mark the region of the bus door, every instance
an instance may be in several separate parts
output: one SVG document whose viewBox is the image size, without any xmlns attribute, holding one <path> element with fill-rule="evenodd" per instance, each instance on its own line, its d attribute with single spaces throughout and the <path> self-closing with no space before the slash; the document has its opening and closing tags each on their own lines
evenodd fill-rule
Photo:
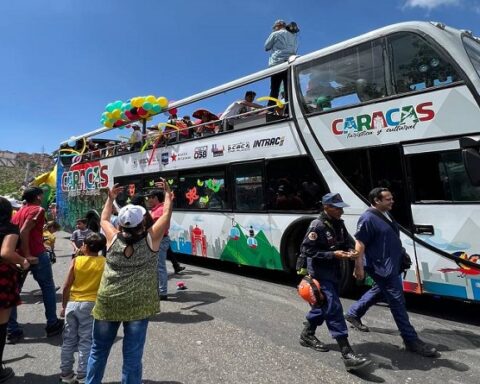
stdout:
<svg viewBox="0 0 480 384">
<path fill-rule="evenodd" d="M 230 230 L 230 239 L 238 237 L 236 241 L 229 241 L 234 245 L 241 264 L 257 267 L 273 269 L 281 269 L 281 264 L 278 252 L 276 254 L 272 246 L 270 217 L 267 213 L 266 208 L 267 191 L 265 191 L 265 181 L 264 160 L 255 161 L 232 164 L 230 168 L 230 173 L 233 180 L 232 187 L 232 193 L 234 205 L 234 216 L 232 220 L 232 226 Z"/>
<path fill-rule="evenodd" d="M 461 259 L 477 260 L 480 253 L 480 187 L 472 185 L 466 172 L 458 139 L 440 142 L 405 145 L 404 150 L 409 183 L 413 223 L 413 233 L 419 273 L 421 278 L 423 291 L 427 293 L 450 296 L 467 299 L 480 299 L 480 274 L 472 268 L 461 265 Z"/>
</svg>

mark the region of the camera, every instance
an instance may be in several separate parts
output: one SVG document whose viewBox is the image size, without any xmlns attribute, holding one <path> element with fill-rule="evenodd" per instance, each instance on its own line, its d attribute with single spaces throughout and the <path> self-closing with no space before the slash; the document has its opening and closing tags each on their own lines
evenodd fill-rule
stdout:
<svg viewBox="0 0 480 384">
<path fill-rule="evenodd" d="M 300 30 L 296 22 L 293 21 L 286 25 L 287 32 L 288 31 L 294 34 L 298 33 Z"/>
</svg>

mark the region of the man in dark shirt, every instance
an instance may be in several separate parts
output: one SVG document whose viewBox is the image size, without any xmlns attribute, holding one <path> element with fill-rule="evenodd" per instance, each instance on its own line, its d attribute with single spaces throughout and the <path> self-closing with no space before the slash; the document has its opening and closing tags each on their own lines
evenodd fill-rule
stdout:
<svg viewBox="0 0 480 384">
<path fill-rule="evenodd" d="M 348 320 L 354 325 L 356 317 L 352 315 L 356 313 L 364 314 L 369 307 L 383 297 L 389 305 L 391 312 L 403 339 L 407 350 L 428 357 L 434 357 L 438 354 L 435 348 L 420 340 L 415 330 L 411 324 L 406 309 L 402 281 L 400 274 L 404 250 L 400 238 L 400 234 L 398 225 L 389 214 L 394 202 L 391 192 L 386 188 L 374 188 L 369 194 L 369 201 L 372 206 L 363 213 L 359 219 L 355 236 L 356 240 L 355 249 L 359 254 L 354 271 L 357 279 L 363 279 L 365 271 L 371 276 L 376 285 L 361 298 L 348 312 L 347 317 L 354 317 L 354 321 Z"/>
<path fill-rule="evenodd" d="M 345 366 L 348 371 L 359 369 L 371 363 L 368 359 L 355 354 L 348 341 L 348 333 L 339 296 L 339 286 L 341 262 L 345 259 L 354 259 L 357 255 L 353 249 L 354 244 L 342 220 L 343 208 L 348 206 L 338 193 L 329 193 L 322 197 L 323 211 L 319 217 L 312 222 L 301 245 L 301 253 L 307 260 L 308 274 L 320 283 L 322 293 L 325 298 L 324 302 L 312 306 L 306 317 L 307 321 L 306 325 L 300 336 L 300 344 L 318 351 L 325 352 L 329 349 L 319 340 L 315 336 L 315 329 L 325 321 L 331 335 L 337 342 L 340 348 Z"/>
</svg>

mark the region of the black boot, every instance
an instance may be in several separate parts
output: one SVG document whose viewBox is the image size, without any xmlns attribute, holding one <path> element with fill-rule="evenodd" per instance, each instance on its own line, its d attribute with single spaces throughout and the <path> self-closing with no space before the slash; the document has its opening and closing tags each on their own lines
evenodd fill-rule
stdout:
<svg viewBox="0 0 480 384">
<path fill-rule="evenodd" d="M 6 367 L 2 364 L 4 363 L 0 363 L 0 383 L 6 382 L 8 380 L 12 377 L 14 376 L 14 372 L 11 367 Z"/>
<path fill-rule="evenodd" d="M 308 347 L 320 352 L 327 352 L 330 350 L 322 342 L 315 337 L 315 328 L 317 327 L 312 326 L 308 321 L 300 336 L 300 344 L 303 346 Z"/>
<path fill-rule="evenodd" d="M 438 355 L 436 348 L 426 343 L 419 339 L 416 339 L 416 340 L 409 342 L 404 341 L 406 349 L 411 352 L 416 353 L 422 356 L 427 357 L 437 357 Z"/>
<path fill-rule="evenodd" d="M 346 371 L 351 371 L 358 370 L 372 363 L 371 360 L 368 359 L 355 354 L 348 341 L 348 337 L 342 337 L 337 339 L 336 339 L 339 346 L 342 354 L 342 359 L 345 365 Z"/>
</svg>

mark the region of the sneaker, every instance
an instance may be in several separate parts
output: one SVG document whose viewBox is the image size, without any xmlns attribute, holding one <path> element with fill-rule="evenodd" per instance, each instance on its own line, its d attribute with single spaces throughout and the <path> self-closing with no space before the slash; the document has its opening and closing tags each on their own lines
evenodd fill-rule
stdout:
<svg viewBox="0 0 480 384">
<path fill-rule="evenodd" d="M 5 367 L 2 363 L 0 370 L 0 383 L 4 383 L 5 382 L 14 376 L 14 372 L 12 368 L 8 367 Z"/>
<path fill-rule="evenodd" d="M 185 271 L 185 267 L 183 266 L 179 266 L 174 269 L 175 274 L 180 274 L 184 269 Z"/>
<path fill-rule="evenodd" d="M 72 371 L 71 373 L 65 374 L 61 374 L 60 377 L 60 383 L 67 384 L 75 384 L 77 383 L 75 374 Z"/>
<path fill-rule="evenodd" d="M 85 384 L 86 380 L 86 375 L 84 374 L 82 375 L 77 375 L 76 380 L 76 384 Z"/>
<path fill-rule="evenodd" d="M 350 323 L 352 327 L 362 332 L 369 332 L 370 330 L 367 326 L 362 323 L 361 320 L 353 316 L 349 315 L 345 315 L 345 320 Z"/>
<path fill-rule="evenodd" d="M 160 295 L 159 297 L 160 301 L 168 301 L 168 295 Z"/>
<path fill-rule="evenodd" d="M 22 329 L 19 329 L 15 331 L 7 334 L 7 343 L 10 344 L 15 344 L 19 342 L 24 337 L 24 333 Z"/>
<path fill-rule="evenodd" d="M 436 349 L 432 346 L 426 343 L 419 339 L 416 340 L 411 342 L 405 342 L 405 346 L 408 351 L 419 354 L 420 355 L 426 357 L 436 357 L 438 353 Z"/>
<path fill-rule="evenodd" d="M 320 340 L 313 335 L 308 334 L 304 332 L 303 331 L 300 337 L 300 344 L 305 347 L 308 347 L 320 352 L 328 352 L 329 348 L 324 345 Z"/>
<path fill-rule="evenodd" d="M 55 324 L 48 326 L 45 328 L 47 336 L 47 337 L 51 337 L 55 336 L 59 334 L 63 331 L 64 324 L 64 320 L 58 319 L 57 318 L 57 322 Z"/>
<path fill-rule="evenodd" d="M 371 364 L 373 362 L 372 361 L 364 357 L 362 357 L 358 355 L 351 351 L 346 353 L 342 354 L 342 359 L 346 368 L 347 372 L 358 370 L 363 368 Z"/>
</svg>

